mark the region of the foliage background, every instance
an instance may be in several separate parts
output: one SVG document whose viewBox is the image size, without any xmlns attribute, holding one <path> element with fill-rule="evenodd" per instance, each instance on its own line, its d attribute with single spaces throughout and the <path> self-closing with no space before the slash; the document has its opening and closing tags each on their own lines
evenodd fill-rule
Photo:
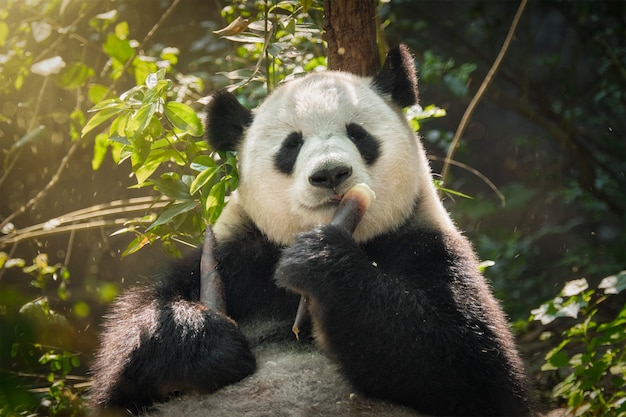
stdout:
<svg viewBox="0 0 626 417">
<path fill-rule="evenodd" d="M 91 114 L 86 111 L 108 94 L 113 98 L 142 83 L 145 76 L 161 67 L 173 84 L 162 100 L 182 102 L 199 111 L 198 99 L 219 88 L 252 79 L 238 94 L 243 102 L 252 107 L 266 94 L 266 84 L 275 85 L 291 74 L 323 66 L 324 49 L 316 29 L 323 24 L 318 2 L 283 2 L 291 12 L 304 5 L 309 15 L 274 13 L 275 30 L 265 48 L 251 37 L 242 42 L 214 34 L 239 15 L 261 23 L 241 36 L 263 36 L 263 19 L 274 2 L 130 0 L 98 1 L 62 0 L 0 1 L 0 221 L 4 225 L 0 237 L 0 320 L 2 389 L 15 395 L 3 398 L 2 408 L 33 400 L 38 413 L 80 413 L 80 384 L 88 385 L 85 370 L 97 342 L 98 323 L 108 303 L 124 286 L 153 279 L 171 254 L 189 249 L 180 241 L 193 242 L 199 238 L 201 210 L 180 220 L 177 235 L 166 224 L 155 232 L 160 244 L 143 246 L 142 232 L 170 202 L 162 198 L 164 186 L 149 181 L 139 188 L 128 161 L 118 165 L 112 157 L 123 152 L 115 143 L 102 156 L 104 137 L 96 138 L 96 129 L 80 140 L 80 133 Z M 567 280 L 586 278 L 594 289 L 601 279 L 626 268 L 626 114 L 626 4 L 620 1 L 595 2 L 555 0 L 529 3 L 513 43 L 491 87 L 475 113 L 454 159 L 491 179 L 504 199 L 466 168 L 453 167 L 445 186 L 474 197 L 470 200 L 447 194 L 446 203 L 456 221 L 474 242 L 481 258 L 495 263 L 485 272 L 512 319 L 525 321 L 529 311 L 559 292 Z M 407 43 L 416 54 L 422 105 L 437 104 L 448 116 L 423 122 L 420 127 L 437 173 L 464 110 L 499 51 L 518 2 L 393 0 L 379 3 L 380 44 Z M 544 330 L 531 323 L 521 339 L 532 369 L 537 370 L 550 344 L 536 342 Z M 59 55 L 66 64 L 58 74 L 48 74 L 32 65 Z M 555 375 L 536 377 L 539 388 L 546 392 L 560 380 Z M 197 177 L 169 160 L 156 174 L 171 172 Z M 197 149 L 183 148 L 187 163 L 206 151 L 198 140 Z M 69 217 L 70 229 L 61 233 L 49 220 Z M 624 308 L 623 293 L 612 298 L 607 310 Z M 175 2 L 170 14 L 154 33 L 149 32 Z M 141 203 L 110 205 L 113 201 L 144 198 Z M 124 63 L 135 50 L 139 55 L 124 72 Z M 134 242 L 138 253 L 121 258 Z M 15 244 L 13 228 L 24 238 Z M 111 32 L 125 45 L 113 44 Z M 162 117 L 164 131 L 174 130 Z M 98 208 L 90 213 L 75 212 L 90 207 Z M 36 196 L 36 204 L 19 211 Z M 130 233 L 111 234 L 125 227 Z M 49 384 L 62 381 L 51 392 Z M 32 389 L 12 391 L 17 386 Z M 45 188 L 56 177 L 53 188 Z"/>
</svg>

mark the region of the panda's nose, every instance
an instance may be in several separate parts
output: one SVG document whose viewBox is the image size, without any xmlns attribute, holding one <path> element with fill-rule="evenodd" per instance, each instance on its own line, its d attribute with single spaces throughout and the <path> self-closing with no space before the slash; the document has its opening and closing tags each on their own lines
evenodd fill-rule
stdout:
<svg viewBox="0 0 626 417">
<path fill-rule="evenodd" d="M 318 170 L 309 177 L 309 181 L 313 186 L 320 187 L 335 188 L 352 175 L 352 167 L 344 165 L 340 165 L 330 168 L 326 168 Z"/>
</svg>

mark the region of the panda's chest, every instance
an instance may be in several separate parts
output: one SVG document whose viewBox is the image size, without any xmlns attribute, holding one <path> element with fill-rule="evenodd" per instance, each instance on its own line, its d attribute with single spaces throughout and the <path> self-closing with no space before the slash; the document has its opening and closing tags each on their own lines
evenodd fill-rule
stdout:
<svg viewBox="0 0 626 417">
<path fill-rule="evenodd" d="M 383 276 L 388 275 L 410 277 L 422 276 L 424 271 L 436 269 L 445 269 L 449 263 L 444 260 L 447 258 L 441 235 L 435 232 L 413 231 L 409 232 L 396 232 L 378 237 L 362 246 L 363 250 L 372 266 L 378 269 Z"/>
</svg>

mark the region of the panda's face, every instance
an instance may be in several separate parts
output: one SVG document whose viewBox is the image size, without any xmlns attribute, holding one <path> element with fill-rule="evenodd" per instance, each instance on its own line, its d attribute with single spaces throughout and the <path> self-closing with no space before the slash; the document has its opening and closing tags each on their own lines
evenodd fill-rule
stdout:
<svg viewBox="0 0 626 417">
<path fill-rule="evenodd" d="M 239 198 L 245 212 L 270 239 L 282 244 L 289 244 L 297 233 L 330 221 L 343 194 L 357 183 L 367 183 L 377 196 L 354 234 L 356 241 L 365 241 L 381 233 L 392 230 L 404 222 L 410 214 L 416 200 L 422 183 L 430 180 L 423 152 L 401 112 L 377 93 L 368 79 L 345 73 L 327 72 L 311 75 L 288 83 L 277 90 L 258 108 L 239 148 L 240 175 Z"/>
</svg>

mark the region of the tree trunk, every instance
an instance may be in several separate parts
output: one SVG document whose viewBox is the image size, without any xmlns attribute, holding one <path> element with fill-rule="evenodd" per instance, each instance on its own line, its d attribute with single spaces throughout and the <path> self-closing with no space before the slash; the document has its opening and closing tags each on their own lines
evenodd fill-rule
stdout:
<svg viewBox="0 0 626 417">
<path fill-rule="evenodd" d="M 324 0 L 324 8 L 326 21 L 324 38 L 328 45 L 328 69 L 344 71 L 363 76 L 371 76 L 375 75 L 379 67 L 378 52 L 376 38 L 376 0 Z"/>
</svg>

